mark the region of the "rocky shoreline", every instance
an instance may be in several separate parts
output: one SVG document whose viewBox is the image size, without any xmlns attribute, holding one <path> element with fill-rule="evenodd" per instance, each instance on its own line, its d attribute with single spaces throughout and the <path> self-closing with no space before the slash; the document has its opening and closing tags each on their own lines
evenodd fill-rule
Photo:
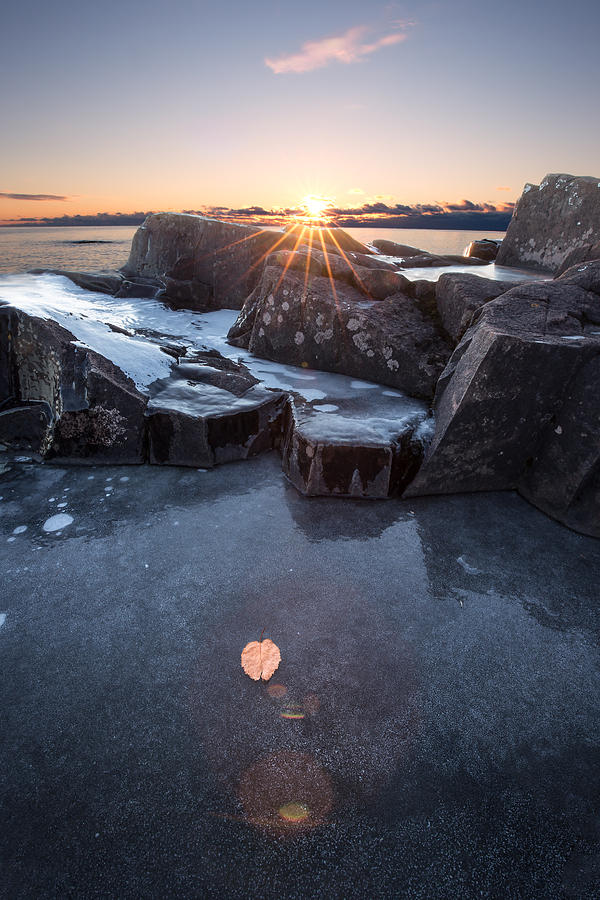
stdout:
<svg viewBox="0 0 600 900">
<path fill-rule="evenodd" d="M 185 214 L 150 215 L 134 236 L 129 261 L 119 273 L 56 272 L 85 290 L 124 300 L 159 301 L 174 309 L 208 313 L 226 308 L 240 311 L 228 334 L 229 344 L 241 349 L 237 360 L 212 347 L 192 345 L 184 333 L 174 338 L 109 322 L 106 326 L 134 352 L 143 338 L 162 359 L 161 374 L 140 385 L 110 358 L 62 324 L 20 307 L 7 290 L 0 304 L 0 442 L 10 449 L 61 462 L 153 464 L 206 467 L 247 458 L 270 449 L 279 449 L 285 474 L 303 494 L 379 498 L 469 491 L 516 490 L 537 507 L 577 531 L 600 538 L 600 251 L 600 192 L 597 180 L 549 175 L 534 194 L 528 185 L 503 243 L 479 242 L 465 258 L 441 257 L 384 240 L 366 247 L 338 229 L 312 229 L 297 225 L 280 233 Z M 366 385 L 334 403 L 318 404 L 296 391 L 266 387 L 248 366 L 248 354 L 305 371 L 331 372 Z M 520 283 L 492 280 L 476 274 L 498 251 L 498 264 L 552 266 L 554 277 Z M 412 269 L 457 264 L 473 266 L 473 273 L 447 273 L 435 281 L 409 278 Z"/>
</svg>

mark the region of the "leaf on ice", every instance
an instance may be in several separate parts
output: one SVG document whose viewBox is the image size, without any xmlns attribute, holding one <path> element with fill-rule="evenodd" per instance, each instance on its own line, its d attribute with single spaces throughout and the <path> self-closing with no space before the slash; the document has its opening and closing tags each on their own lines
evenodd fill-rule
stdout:
<svg viewBox="0 0 600 900">
<path fill-rule="evenodd" d="M 268 681 L 277 669 L 281 659 L 280 651 L 277 645 L 269 639 L 264 640 L 254 641 L 247 644 L 244 648 L 241 655 L 241 664 L 246 674 L 254 680 L 260 680 L 261 676 L 264 681 Z"/>
</svg>

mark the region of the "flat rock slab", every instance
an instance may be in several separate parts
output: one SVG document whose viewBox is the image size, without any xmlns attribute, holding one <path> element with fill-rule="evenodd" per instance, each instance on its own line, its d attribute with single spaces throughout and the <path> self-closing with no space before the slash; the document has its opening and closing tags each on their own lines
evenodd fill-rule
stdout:
<svg viewBox="0 0 600 900">
<path fill-rule="evenodd" d="M 152 385 L 147 411 L 150 463 L 159 464 L 210 467 L 217 464 L 243 459 L 271 449 L 278 444 L 282 426 L 282 416 L 287 400 L 286 392 L 266 390 L 243 366 L 215 356 L 195 354 L 193 358 L 174 366 L 170 377 Z"/>
<path fill-rule="evenodd" d="M 362 498 L 383 498 L 400 494 L 415 474 L 422 460 L 429 420 L 426 405 L 401 395 L 387 396 L 376 385 L 366 385 L 361 397 L 330 403 L 307 403 L 299 399 L 292 401 L 285 422 L 281 452 L 284 472 L 297 489 L 308 496 L 342 496 Z"/>
</svg>

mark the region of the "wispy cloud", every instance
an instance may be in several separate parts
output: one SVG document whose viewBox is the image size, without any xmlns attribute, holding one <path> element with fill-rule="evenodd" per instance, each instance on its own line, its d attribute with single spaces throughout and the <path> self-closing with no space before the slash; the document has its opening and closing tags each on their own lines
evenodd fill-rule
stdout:
<svg viewBox="0 0 600 900">
<path fill-rule="evenodd" d="M 410 23 L 394 23 L 392 31 L 370 40 L 368 39 L 372 32 L 369 26 L 364 25 L 351 28 L 341 34 L 304 43 L 299 52 L 272 58 L 266 58 L 265 63 L 275 74 L 294 73 L 303 73 L 324 67 L 335 62 L 349 64 L 357 62 L 382 48 L 400 43 L 407 38 L 406 29 Z"/>
<path fill-rule="evenodd" d="M 30 201 L 65 201 L 69 200 L 69 197 L 60 195 L 44 194 L 30 194 L 7 192 L 0 192 L 0 199 L 8 199 Z"/>
</svg>

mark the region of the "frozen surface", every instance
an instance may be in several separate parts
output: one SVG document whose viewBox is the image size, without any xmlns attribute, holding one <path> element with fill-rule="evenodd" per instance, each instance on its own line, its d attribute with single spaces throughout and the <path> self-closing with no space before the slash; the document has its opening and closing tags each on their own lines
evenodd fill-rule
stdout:
<svg viewBox="0 0 600 900">
<path fill-rule="evenodd" d="M 226 309 L 205 313 L 171 309 L 159 302 L 148 299 L 119 299 L 80 288 L 64 277 L 53 275 L 34 276 L 26 275 L 0 275 L 0 302 L 5 301 L 33 315 L 54 319 L 74 334 L 78 341 L 110 359 L 132 378 L 141 390 L 146 390 L 151 383 L 169 376 L 174 360 L 160 349 L 162 344 L 185 346 L 192 349 L 216 349 L 226 358 L 242 361 L 265 387 L 293 392 L 308 402 L 331 401 L 325 405 L 334 405 L 368 391 L 371 399 L 387 396 L 397 397 L 397 415 L 403 415 L 405 400 L 409 409 L 415 401 L 379 385 L 336 374 L 300 368 L 255 357 L 247 351 L 228 344 L 225 338 L 239 311 Z M 130 336 L 111 330 L 110 325 L 127 330 Z"/>
<path fill-rule="evenodd" d="M 477 266 L 459 264 L 448 266 L 429 267 L 399 268 L 399 272 L 411 281 L 420 280 L 437 281 L 442 274 L 449 273 L 474 274 L 489 279 L 519 283 L 525 281 L 542 281 L 551 279 L 552 275 L 546 275 L 530 270 L 496 265 L 494 262 L 489 264 Z M 398 265 L 400 262 L 400 258 L 380 254 L 380 260 Z"/>
<path fill-rule="evenodd" d="M 367 898 L 597 898 L 599 869 L 600 723 L 600 543 L 558 526 L 512 493 L 423 498 L 382 503 L 304 498 L 286 484 L 274 454 L 205 472 L 145 467 L 83 469 L 12 463 L 0 480 L 0 538 L 26 523 L 28 529 L 10 544 L 0 539 L 2 705 L 2 892 L 7 897 L 205 897 L 313 900 L 324 897 Z M 249 681 L 240 668 L 240 651 L 263 630 L 281 647 L 282 663 L 269 686 Z M 44 533 L 49 498 L 67 494 L 74 522 L 59 533 Z M 107 476 L 114 488 L 110 504 L 103 501 Z"/>
</svg>

